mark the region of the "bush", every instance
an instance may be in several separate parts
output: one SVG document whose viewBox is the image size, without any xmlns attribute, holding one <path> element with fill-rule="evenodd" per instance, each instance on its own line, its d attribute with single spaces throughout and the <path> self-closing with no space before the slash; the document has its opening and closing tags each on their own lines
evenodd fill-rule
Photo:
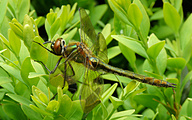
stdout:
<svg viewBox="0 0 192 120">
<path fill-rule="evenodd" d="M 129 62 L 130 68 L 136 73 L 161 79 L 166 78 L 167 81 L 177 84 L 176 88 L 161 88 L 134 81 L 128 78 L 110 74 L 105 74 L 100 77 L 112 83 L 104 84 L 104 92 L 101 97 L 101 103 L 94 108 L 90 113 L 84 114 L 79 100 L 80 88 L 83 84 L 78 83 L 78 90 L 74 95 L 69 92 L 67 83 L 64 89 L 54 86 L 63 85 L 63 75 L 55 76 L 49 75 L 49 71 L 41 64 L 33 60 L 42 61 L 50 70 L 54 69 L 59 57 L 52 54 L 33 41 L 43 43 L 44 41 L 39 34 L 38 28 L 44 25 L 49 42 L 61 37 L 66 40 L 67 44 L 73 39 L 78 40 L 79 16 L 77 9 L 77 2 L 73 5 L 64 5 L 51 10 L 45 17 L 37 16 L 36 12 L 30 8 L 30 0 L 21 0 L 17 3 L 11 1 L 5 0 L 0 3 L 2 9 L 0 21 L 1 32 L 0 37 L 0 67 L 0 98 L 1 110 L 0 119 L 81 119 L 85 117 L 88 119 L 177 119 L 190 119 L 192 116 L 190 109 L 192 101 L 190 88 L 191 88 L 192 61 L 191 56 L 192 46 L 191 34 L 192 30 L 191 21 L 191 13 L 186 20 L 183 17 L 182 1 L 164 2 L 162 8 L 153 8 L 154 2 L 134 0 L 131 4 L 131 0 L 108 0 L 108 4 L 100 5 L 91 8 L 90 12 L 90 18 L 95 29 L 103 33 L 106 40 L 107 45 L 112 47 L 108 48 L 108 57 L 110 61 L 119 60 L 123 57 Z M 114 17 L 108 20 L 107 24 L 100 20 L 104 15 L 109 5 L 114 13 Z M 83 80 L 81 67 L 74 70 L 76 75 L 80 77 L 80 81 Z M 50 100 L 55 93 L 58 94 L 55 100 Z M 77 63 L 72 62 L 74 69 Z M 152 27 L 151 23 L 156 23 Z M 118 95 L 114 95 L 116 91 Z M 49 46 L 44 45 L 49 49 Z"/>
</svg>

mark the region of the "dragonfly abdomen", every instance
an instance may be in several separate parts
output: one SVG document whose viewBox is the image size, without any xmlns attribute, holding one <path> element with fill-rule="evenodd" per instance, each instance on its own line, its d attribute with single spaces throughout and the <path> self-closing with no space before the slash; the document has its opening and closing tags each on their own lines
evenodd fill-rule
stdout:
<svg viewBox="0 0 192 120">
<path fill-rule="evenodd" d="M 148 84 L 157 86 L 162 87 L 176 87 L 173 85 L 177 85 L 173 83 L 169 83 L 169 82 L 154 78 L 150 77 L 147 77 L 143 75 L 137 74 L 136 74 L 133 72 L 126 70 L 125 70 L 111 66 L 100 61 L 98 65 L 98 69 L 101 69 L 106 72 L 116 74 L 118 75 L 127 77 L 131 79 L 136 80 L 143 83 L 147 83 Z"/>
</svg>

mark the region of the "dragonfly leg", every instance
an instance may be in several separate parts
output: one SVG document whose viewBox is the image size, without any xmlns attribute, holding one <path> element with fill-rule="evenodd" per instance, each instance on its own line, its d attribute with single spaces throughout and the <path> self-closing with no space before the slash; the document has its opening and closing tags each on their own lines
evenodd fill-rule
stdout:
<svg viewBox="0 0 192 120">
<path fill-rule="evenodd" d="M 70 62 L 68 62 L 70 67 L 72 71 L 72 75 L 68 77 L 72 77 L 75 76 L 75 73 L 73 68 Z"/>
<path fill-rule="evenodd" d="M 34 60 L 34 61 L 42 64 L 49 72 L 50 73 L 51 72 L 43 62 L 41 61 Z"/>
<path fill-rule="evenodd" d="M 48 49 L 40 43 L 35 41 L 32 41 L 38 44 L 45 49 L 51 53 L 55 55 L 58 55 L 56 53 Z M 48 42 L 47 41 L 47 43 L 48 43 Z M 43 42 L 43 44 L 44 44 L 44 43 Z"/>
<path fill-rule="evenodd" d="M 50 74 L 54 73 L 58 66 L 62 58 L 61 56 L 57 63 L 55 67 L 52 71 L 48 69 L 46 65 L 41 61 L 34 60 L 35 62 L 39 62 L 40 63 L 48 70 Z"/>
<path fill-rule="evenodd" d="M 50 74 L 54 73 L 58 66 L 62 58 L 63 57 L 60 57 L 55 67 L 51 72 L 50 70 Z"/>
</svg>

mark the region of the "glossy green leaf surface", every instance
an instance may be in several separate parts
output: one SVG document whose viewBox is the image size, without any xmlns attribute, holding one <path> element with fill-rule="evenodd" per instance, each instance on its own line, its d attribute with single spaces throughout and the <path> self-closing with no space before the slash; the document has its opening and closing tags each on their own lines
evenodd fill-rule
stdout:
<svg viewBox="0 0 192 120">
<path fill-rule="evenodd" d="M 30 107 L 25 105 L 21 105 L 21 109 L 22 109 L 26 116 L 32 120 L 43 120 L 40 114 L 41 113 L 36 112 L 30 108 Z"/>
<path fill-rule="evenodd" d="M 120 119 L 124 117 L 128 116 L 134 113 L 136 111 L 133 109 L 131 110 L 130 110 L 118 112 L 112 115 L 111 119 Z"/>
<path fill-rule="evenodd" d="M 133 3 L 137 5 L 141 12 L 143 17 L 140 27 L 140 31 L 142 36 L 144 40 L 147 40 L 147 37 L 149 33 L 150 26 L 150 22 L 149 17 L 145 8 L 145 7 L 140 0 L 134 0 Z"/>
<path fill-rule="evenodd" d="M 156 59 L 156 58 L 159 54 L 160 52 L 163 48 L 165 44 L 165 41 L 162 41 L 153 45 L 149 48 L 148 48 L 147 52 L 149 56 L 150 57 L 154 59 Z"/>
<path fill-rule="evenodd" d="M 30 52 L 32 41 L 34 40 L 35 36 L 33 26 L 33 24 L 29 16 L 27 15 L 25 15 L 23 29 L 23 35 L 24 43 Z"/>
<path fill-rule="evenodd" d="M 177 11 L 170 3 L 166 2 L 165 2 L 163 6 L 163 9 L 164 19 L 167 25 L 173 29 L 175 33 L 177 33 L 179 29 L 181 23 L 181 19 L 179 13 Z"/>
<path fill-rule="evenodd" d="M 185 67 L 186 63 L 185 59 L 183 58 L 169 58 L 167 61 L 167 65 L 170 67 L 178 69 L 183 69 Z"/>
<path fill-rule="evenodd" d="M 137 5 L 133 3 L 133 4 L 130 5 L 128 11 L 128 18 L 131 23 L 138 29 L 140 28 L 140 25 L 142 21 L 143 17 L 141 11 L 140 11 L 138 6 Z"/>
<path fill-rule="evenodd" d="M 159 97 L 158 97 L 154 95 L 149 95 L 145 94 L 147 95 L 143 94 L 142 95 L 138 95 L 134 96 L 134 98 L 133 99 L 143 105 L 150 108 L 155 112 L 156 110 L 156 108 L 159 103 L 154 100 L 154 99 L 159 100 Z"/>
<path fill-rule="evenodd" d="M 44 63 L 46 63 L 47 62 L 48 54 L 47 50 L 38 44 L 34 42 L 32 42 L 30 53 L 32 59 L 43 62 Z M 34 40 L 35 41 L 41 44 L 42 45 L 43 45 L 42 42 L 43 41 L 42 38 L 38 37 L 35 37 Z"/>
<path fill-rule="evenodd" d="M 119 46 L 114 46 L 116 47 L 112 47 L 107 50 L 108 54 L 108 59 L 112 59 L 113 58 L 121 53 Z"/>
<path fill-rule="evenodd" d="M 106 101 L 109 97 L 110 96 L 113 94 L 118 84 L 116 83 L 117 84 L 113 84 L 108 90 L 103 93 L 102 97 L 103 101 Z"/>
<path fill-rule="evenodd" d="M 138 54 L 146 58 L 148 58 L 148 56 L 146 52 L 145 51 L 145 50 L 140 43 L 141 42 L 139 42 L 132 38 L 121 35 L 113 35 L 112 37 L 118 41 L 119 42 L 126 46 Z"/>
<path fill-rule="evenodd" d="M 112 103 L 115 109 L 116 108 L 117 108 L 124 103 L 123 101 L 115 97 L 111 96 L 109 96 L 109 98 Z"/>
<path fill-rule="evenodd" d="M 123 10 L 118 4 L 115 0 L 108 0 L 108 2 L 111 8 L 118 17 L 120 19 L 125 23 L 129 25 L 131 25 L 131 24 L 128 19 L 127 16 L 126 11 Z"/>
<path fill-rule="evenodd" d="M 0 4 L 1 11 L 0 16 L 5 16 L 6 12 L 6 8 L 8 3 L 8 0 L 3 0 L 5 1 L 1 1 Z M 0 20 L 0 26 L 2 24 L 4 17 L 1 17 Z"/>
<path fill-rule="evenodd" d="M 24 83 L 25 85 L 25 83 L 21 77 L 20 72 L 19 70 L 15 68 L 4 63 L 0 62 L 0 66 L 4 68 L 9 74 L 11 74 L 20 81 Z"/>
<path fill-rule="evenodd" d="M 18 120 L 23 119 L 27 119 L 25 115 L 22 110 L 21 111 L 20 105 L 13 103 L 7 102 L 9 103 L 4 104 L 2 107 L 4 111 L 11 119 Z"/>
</svg>

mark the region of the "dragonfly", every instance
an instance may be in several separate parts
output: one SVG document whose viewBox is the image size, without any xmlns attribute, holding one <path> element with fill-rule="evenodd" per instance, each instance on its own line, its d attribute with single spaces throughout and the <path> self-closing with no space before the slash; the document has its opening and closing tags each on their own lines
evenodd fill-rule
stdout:
<svg viewBox="0 0 192 120">
<path fill-rule="evenodd" d="M 115 67 L 112 66 L 108 64 L 107 51 L 107 47 L 106 42 L 104 36 L 100 33 L 96 34 L 96 33 L 87 13 L 86 12 L 83 8 L 79 8 L 80 20 L 80 42 L 71 42 L 66 45 L 65 39 L 59 38 L 55 41 L 52 42 L 50 41 L 44 43 L 51 43 L 51 50 L 50 50 L 40 43 L 36 42 L 38 44 L 50 52 L 58 56 L 61 56 L 58 61 L 55 67 L 50 73 L 54 73 L 63 58 L 65 59 L 63 63 L 65 67 L 63 68 L 63 72 L 64 80 L 67 80 L 69 75 L 67 74 L 68 69 L 66 68 L 70 68 L 72 72 L 71 71 L 73 77 L 75 74 L 72 64 L 71 66 L 71 61 L 82 64 L 86 69 L 82 72 L 84 73 L 83 77 L 83 81 L 80 92 L 80 97 L 78 98 L 84 102 L 81 102 L 84 112 L 87 113 L 89 112 L 101 102 L 100 97 L 102 95 L 103 91 L 103 79 L 99 76 L 102 74 L 108 73 L 112 73 L 117 75 L 124 76 L 137 81 L 160 87 L 170 87 L 175 88 L 176 84 L 172 83 L 162 80 L 151 77 L 148 77 L 143 75 L 137 74 L 133 72 Z"/>
</svg>

